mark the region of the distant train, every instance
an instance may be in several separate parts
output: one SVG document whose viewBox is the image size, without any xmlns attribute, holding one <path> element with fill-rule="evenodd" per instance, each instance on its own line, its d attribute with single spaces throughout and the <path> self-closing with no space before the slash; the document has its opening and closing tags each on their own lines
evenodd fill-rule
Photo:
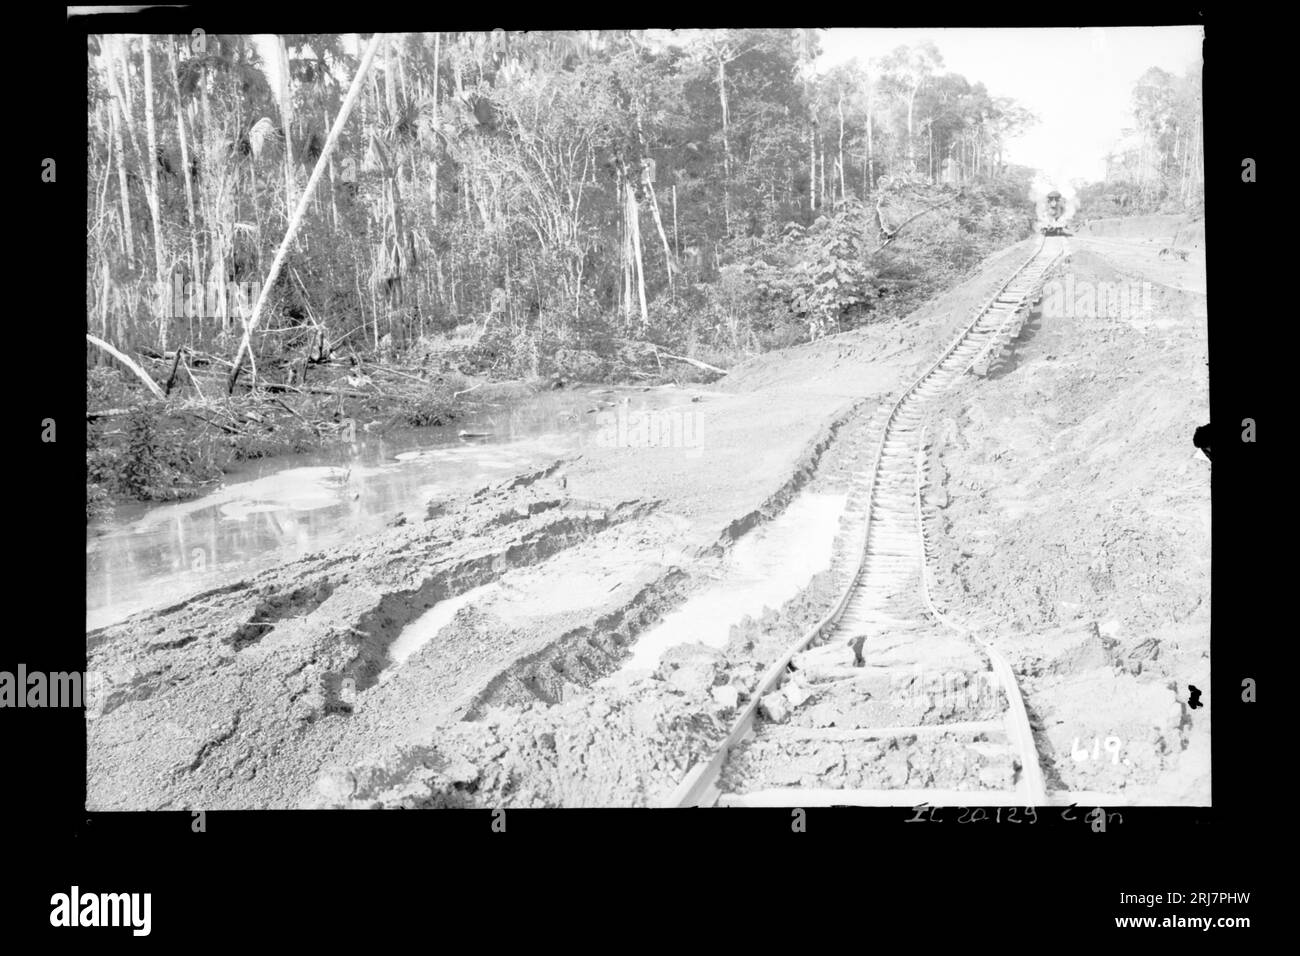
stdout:
<svg viewBox="0 0 1300 956">
<path fill-rule="evenodd" d="M 1065 235 L 1065 224 L 1066 204 L 1064 199 L 1059 191 L 1053 190 L 1046 196 L 1046 213 L 1045 222 L 1042 227 L 1043 233 L 1048 236 L 1054 236 Z"/>
</svg>

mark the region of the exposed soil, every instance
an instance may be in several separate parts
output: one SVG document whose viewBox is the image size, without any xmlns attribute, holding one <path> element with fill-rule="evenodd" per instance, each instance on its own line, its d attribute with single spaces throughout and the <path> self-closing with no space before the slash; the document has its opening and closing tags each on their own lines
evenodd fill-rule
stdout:
<svg viewBox="0 0 1300 956">
<path fill-rule="evenodd" d="M 456 806 L 642 806 L 658 804 L 724 735 L 767 664 L 828 610 L 840 591 L 860 513 L 845 511 L 832 567 L 783 605 L 737 623 L 725 649 L 688 644 L 668 651 L 652 676 L 618 673 L 638 636 L 698 590 L 735 541 L 777 515 L 801 492 L 842 491 L 872 456 L 872 416 L 933 358 L 1032 248 L 1023 242 L 987 259 L 972 278 L 896 325 L 872 327 L 752 360 L 683 411 L 699 414 L 698 447 L 604 447 L 462 499 L 432 503 L 428 517 L 88 635 L 91 668 L 111 678 L 102 713 L 89 723 L 88 802 L 90 809 Z M 1158 329 L 1097 334 L 1062 323 L 1026 327 L 1015 359 L 954 395 L 948 413 L 959 426 L 935 444 L 930 474 L 935 494 L 947 497 L 935 530 L 943 595 L 953 609 L 995 609 L 999 637 L 1021 672 L 1055 786 L 1113 789 L 1159 782 L 1185 796 L 1204 782 L 1193 758 L 1209 744 L 1207 711 L 1186 709 L 1186 683 L 1208 688 L 1208 464 L 1191 457 L 1191 429 L 1205 420 L 1204 322 L 1196 320 Z M 815 699 L 791 718 L 788 746 L 741 754 L 739 764 L 772 780 L 856 787 L 977 785 L 1005 789 L 1012 770 L 999 739 L 937 735 L 845 752 L 832 733 L 821 739 Z M 861 727 L 980 719 L 1001 708 L 997 696 L 910 685 L 894 678 L 828 692 L 861 698 L 834 702 Z M 393 656 L 400 635 L 438 603 L 457 598 L 465 603 L 418 646 Z M 1128 765 L 1070 759 L 1071 737 L 1121 736 Z M 1078 242 L 1073 266 L 1104 273 L 1113 253 Z M 1196 293 L 1165 291 L 1159 308 L 1172 316 Z M 1194 279 L 1195 261 L 1155 260 Z M 935 638 L 935 658 L 964 653 Z"/>
<path fill-rule="evenodd" d="M 1139 239 L 1125 244 L 1076 241 L 1068 270 L 1079 285 L 1131 278 L 1151 282 L 1151 312 L 1126 318 L 1037 317 L 1027 324 L 1012 353 L 983 381 L 971 381 L 948 398 L 930 450 L 929 479 L 934 492 L 930 526 L 941 597 L 956 617 L 993 617 L 985 632 L 1010 658 L 1025 693 L 1050 788 L 1097 790 L 1158 803 L 1209 803 L 1209 707 L 1188 708 L 1189 687 L 1195 685 L 1208 705 L 1209 657 L 1210 464 L 1191 443 L 1194 429 L 1209 419 L 1205 297 L 1189 290 L 1205 281 L 1194 259 L 1175 268 L 1152 258 L 1149 244 Z"/>
</svg>

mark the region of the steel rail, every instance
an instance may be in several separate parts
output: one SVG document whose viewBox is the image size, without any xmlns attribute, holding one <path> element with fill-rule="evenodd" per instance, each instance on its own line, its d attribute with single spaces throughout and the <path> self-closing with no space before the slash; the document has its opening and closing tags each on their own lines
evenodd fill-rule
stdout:
<svg viewBox="0 0 1300 956">
<path fill-rule="evenodd" d="M 900 412 L 917 391 L 976 333 L 986 334 L 990 331 L 979 327 L 993 312 L 1008 311 L 1007 317 L 953 377 L 959 379 L 998 344 L 1035 288 L 1027 288 L 1017 297 L 1006 299 L 1003 294 L 1049 250 L 1046 237 L 1041 237 L 1032 254 L 975 311 L 973 320 L 963 327 L 941 355 L 891 404 L 871 466 L 863 529 L 854 569 L 834 606 L 768 667 L 724 740 L 715 749 L 711 758 L 693 765 L 662 805 L 672 807 L 711 805 L 718 797 L 716 782 L 733 748 L 751 732 L 760 700 L 780 685 L 794 657 L 820 638 L 833 633 L 850 602 L 864 582 L 862 578 L 870 560 L 871 527 L 880 487 L 881 463 Z M 1003 684 L 1009 704 L 1014 699 L 1024 709 L 1008 665 L 994 649 L 986 649 L 996 675 Z M 1021 787 L 1032 800 L 1041 799 L 1041 770 L 1035 778 L 1029 768 L 1024 768 Z M 1044 269 L 1059 255 L 1059 244 L 1052 244 Z M 924 539 L 918 511 L 918 525 L 921 529 L 922 586 L 924 592 Z M 1033 771 L 1039 771 L 1036 755 L 1032 763 Z M 1008 303 L 998 309 L 999 301 Z"/>
</svg>

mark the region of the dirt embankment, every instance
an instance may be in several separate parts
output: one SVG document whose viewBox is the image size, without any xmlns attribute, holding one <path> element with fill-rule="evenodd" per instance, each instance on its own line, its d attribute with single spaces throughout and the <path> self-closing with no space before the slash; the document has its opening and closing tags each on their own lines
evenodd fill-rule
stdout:
<svg viewBox="0 0 1300 956">
<path fill-rule="evenodd" d="M 1095 219 L 1084 224 L 1079 231 L 1079 235 L 1149 240 L 1163 240 L 1170 244 L 1180 232 L 1192 223 L 1186 214 L 1153 214 L 1151 215 Z M 1199 234 L 1203 243 L 1204 235 L 1203 223 Z"/>
<path fill-rule="evenodd" d="M 1075 293 L 1064 314 L 1040 314 L 1027 324 L 1011 355 L 984 381 L 972 381 L 950 396 L 935 422 L 929 476 L 935 508 L 930 518 L 938 592 L 957 617 L 993 616 L 990 633 L 1014 663 L 1026 694 L 1050 787 L 1097 790 L 1166 803 L 1208 803 L 1210 708 L 1189 706 L 1194 686 L 1209 703 L 1209 463 L 1192 445 L 1193 430 L 1208 420 L 1207 343 L 1204 296 L 1187 290 L 1197 276 L 1168 276 L 1175 286 L 1156 284 L 1157 262 L 1140 240 L 1124 244 L 1074 243 L 1074 254 L 1055 278 Z M 1127 310 L 1088 304 L 1087 292 L 1136 282 Z"/>
</svg>

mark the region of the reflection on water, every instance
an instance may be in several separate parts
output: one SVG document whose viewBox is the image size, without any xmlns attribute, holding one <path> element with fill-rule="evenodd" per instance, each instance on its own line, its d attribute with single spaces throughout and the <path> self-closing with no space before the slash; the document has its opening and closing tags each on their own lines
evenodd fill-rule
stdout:
<svg viewBox="0 0 1300 956">
<path fill-rule="evenodd" d="M 593 395 L 569 391 L 546 392 L 511 405 L 484 408 L 450 426 L 415 429 L 383 437 L 358 434 L 357 444 L 341 444 L 305 455 L 285 456 L 244 464 L 214 493 L 186 502 L 121 506 L 113 520 L 90 526 L 87 541 L 87 629 L 103 626 L 140 610 L 172 602 L 383 528 L 399 513 L 421 514 L 430 497 L 464 493 L 572 452 L 588 442 L 597 428 L 597 412 L 626 397 L 631 410 L 659 408 L 683 402 L 684 389 Z M 462 440 L 460 430 L 487 434 L 484 439 Z"/>
<path fill-rule="evenodd" d="M 620 671 L 626 678 L 655 668 L 663 651 L 678 644 L 698 642 L 720 648 L 728 642 L 731 627 L 746 615 L 759 616 L 765 607 L 778 608 L 806 586 L 814 575 L 830 567 L 840 518 L 848 499 L 845 495 L 807 494 L 799 495 L 781 515 L 741 538 L 731 550 L 711 584 L 666 616 L 661 623 L 636 639 L 632 655 Z"/>
</svg>

